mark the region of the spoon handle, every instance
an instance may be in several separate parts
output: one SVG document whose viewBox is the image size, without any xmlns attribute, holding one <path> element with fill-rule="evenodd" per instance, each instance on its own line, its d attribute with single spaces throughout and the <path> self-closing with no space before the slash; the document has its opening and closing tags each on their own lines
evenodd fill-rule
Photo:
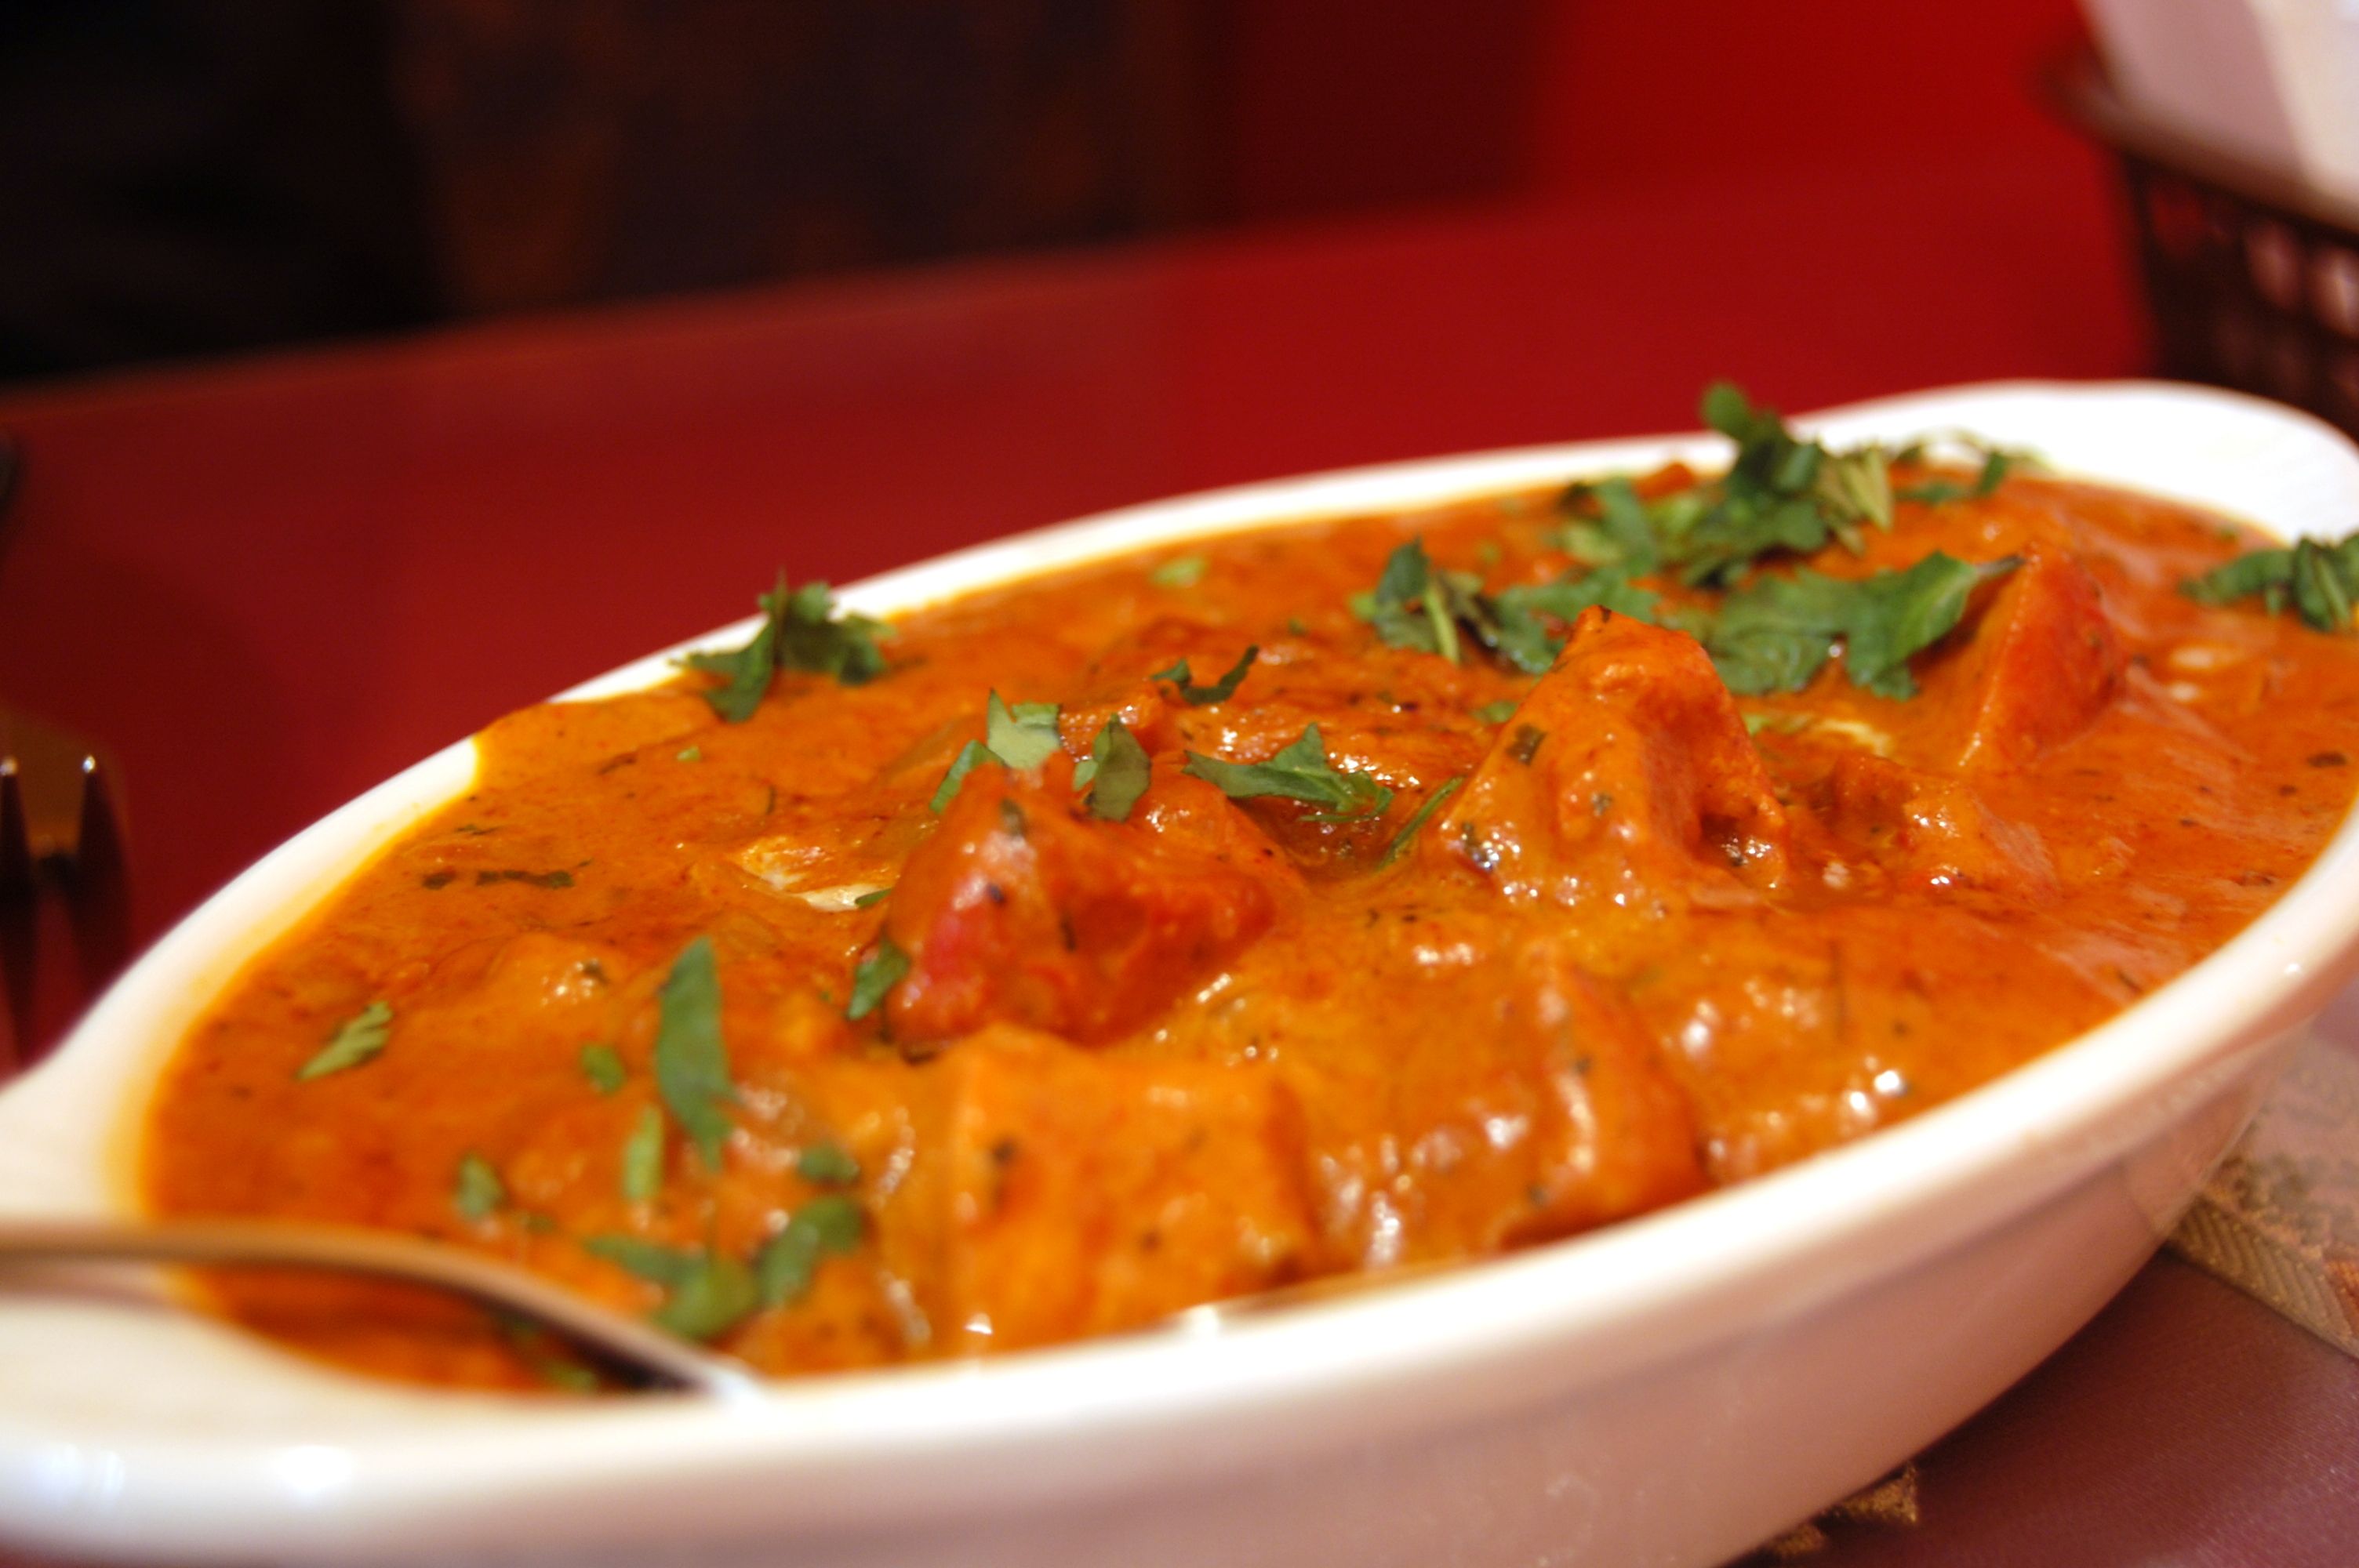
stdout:
<svg viewBox="0 0 2359 1568">
<path fill-rule="evenodd" d="M 518 1318 L 560 1338 L 634 1383 L 731 1399 L 756 1397 L 759 1378 L 744 1364 L 582 1299 L 525 1271 L 451 1246 L 394 1233 L 304 1222 L 212 1219 L 161 1222 L 25 1220 L 0 1217 L 0 1270 L 30 1263 L 99 1262 L 287 1267 L 361 1275 L 437 1289 Z"/>
</svg>

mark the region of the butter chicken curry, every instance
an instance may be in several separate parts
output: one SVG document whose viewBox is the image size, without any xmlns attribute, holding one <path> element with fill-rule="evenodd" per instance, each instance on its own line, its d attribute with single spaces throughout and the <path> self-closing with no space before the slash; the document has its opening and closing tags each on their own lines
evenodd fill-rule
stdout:
<svg viewBox="0 0 2359 1568">
<path fill-rule="evenodd" d="M 1285 525 L 1160 548 L 962 597 L 878 623 L 838 613 L 822 584 L 768 594 L 761 635 L 658 690 L 518 712 L 481 736 L 479 777 L 253 963 L 179 1047 L 149 1111 L 144 1191 L 161 1213 L 302 1217 L 392 1227 L 493 1252 L 782 1374 L 1036 1346 L 1145 1323 L 1193 1303 L 1325 1275 L 1478 1256 L 1572 1234 L 1779 1166 L 1933 1106 L 2099 1022 L 2220 945 L 2302 872 L 2350 804 L 2359 640 L 2346 635 L 2359 554 L 2310 543 L 2287 550 L 2190 508 L 2043 476 L 2006 451 L 1828 450 L 1720 386 L 1704 411 L 1738 446 L 1728 473 L 1659 472 L 1393 516 Z M 455 1304 L 356 1282 L 243 1274 L 212 1283 L 227 1312 L 312 1352 L 393 1374 L 500 1386 L 582 1377 L 556 1353 Z"/>
</svg>

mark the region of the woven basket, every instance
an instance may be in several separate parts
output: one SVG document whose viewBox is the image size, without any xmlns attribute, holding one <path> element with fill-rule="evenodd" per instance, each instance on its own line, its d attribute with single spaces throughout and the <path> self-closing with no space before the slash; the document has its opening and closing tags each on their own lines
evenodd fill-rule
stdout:
<svg viewBox="0 0 2359 1568">
<path fill-rule="evenodd" d="M 2064 118 L 2116 155 L 2165 374 L 2248 391 L 2303 407 L 2359 437 L 2359 207 L 2329 196 L 2286 172 L 2234 157 L 2142 116 L 2115 92 L 2093 53 L 2082 50 L 2043 71 L 2045 94 Z"/>
</svg>

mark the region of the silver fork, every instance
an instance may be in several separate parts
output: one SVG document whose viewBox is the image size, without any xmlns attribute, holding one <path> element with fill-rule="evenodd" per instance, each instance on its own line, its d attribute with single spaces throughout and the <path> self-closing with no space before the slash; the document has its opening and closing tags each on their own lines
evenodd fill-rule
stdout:
<svg viewBox="0 0 2359 1568">
<path fill-rule="evenodd" d="M 590 1302 L 524 1270 L 462 1249 L 402 1234 L 328 1224 L 281 1220 L 202 1219 L 157 1221 L 32 1219 L 0 1216 L 0 1286 L 19 1268 L 77 1263 L 181 1264 L 276 1267 L 364 1276 L 440 1290 L 551 1335 L 631 1386 L 684 1390 L 733 1400 L 758 1396 L 760 1377 L 747 1365 Z"/>
<path fill-rule="evenodd" d="M 0 1076 L 26 1065 L 85 998 L 110 979 L 127 954 L 130 929 L 127 871 L 114 768 L 103 751 L 72 731 L 0 708 Z M 69 949 L 70 962 L 49 949 Z"/>
<path fill-rule="evenodd" d="M 110 979 L 127 954 L 130 923 L 118 773 L 97 746 L 72 732 L 0 706 L 0 1080 L 26 1065 L 86 999 Z M 6 546 L 23 459 L 13 435 L 0 429 L 0 551 Z M 71 948 L 71 964 L 59 957 L 60 948 Z"/>
</svg>

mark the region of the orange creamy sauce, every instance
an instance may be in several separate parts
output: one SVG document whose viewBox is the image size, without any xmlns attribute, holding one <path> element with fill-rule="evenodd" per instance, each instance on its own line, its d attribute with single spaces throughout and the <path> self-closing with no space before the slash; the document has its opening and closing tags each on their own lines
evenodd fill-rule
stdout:
<svg viewBox="0 0 2359 1568">
<path fill-rule="evenodd" d="M 2204 514 L 2074 483 L 2018 478 L 1987 499 L 1901 509 L 1859 559 L 1832 548 L 1810 564 L 1837 577 L 1949 554 L 2024 564 L 1978 589 L 1959 628 L 1916 660 L 1913 699 L 1869 696 L 1831 663 L 1800 695 L 1734 698 L 1688 636 L 1589 611 L 1547 676 L 1384 645 L 1346 607 L 1407 536 L 1495 588 L 1563 572 L 1541 496 L 1205 540 L 976 594 L 899 619 L 887 676 L 858 687 L 788 673 L 746 724 L 720 723 L 694 687 L 518 712 L 484 733 L 476 785 L 380 856 L 241 977 L 182 1044 L 153 1101 L 143 1179 L 160 1213 L 299 1216 L 393 1227 L 495 1252 L 626 1311 L 654 1310 L 667 1292 L 582 1245 L 615 1234 L 747 1259 L 823 1191 L 843 1191 L 865 1217 L 858 1246 L 821 1259 L 807 1292 L 723 1332 L 723 1346 L 782 1374 L 1034 1346 L 1145 1322 L 1197 1302 L 1327 1274 L 1475 1256 L 1576 1232 L 1788 1162 L 1933 1106 L 2103 1021 L 2234 934 L 2309 864 L 2349 805 L 2359 643 L 2248 610 L 2200 607 L 2174 587 L 2255 542 Z M 303 1347 L 383 1372 L 477 1383 L 529 1383 L 531 1359 L 469 1310 L 376 1287 L 254 1274 L 215 1284 L 232 1314 Z M 625 1149 L 660 1099 L 650 1069 L 659 985 L 696 936 L 716 952 L 734 1104 L 718 1171 L 668 1121 L 656 1195 L 625 1196 Z M 1234 800 L 1181 769 L 1185 752 L 1260 762 L 1317 723 L 1332 761 L 1396 792 L 1380 819 L 1333 823 L 1288 800 Z M 1064 752 L 1033 774 L 979 767 L 941 815 L 928 803 L 996 689 L 1010 702 L 1060 702 Z M 1151 784 L 1126 822 L 1091 816 L 1070 776 L 1107 714 L 1120 712 L 1152 757 Z M 394 1020 L 381 1055 L 310 1082 L 296 1074 L 343 1022 L 381 999 Z M 860 1022 L 843 1016 L 856 961 L 883 934 L 912 957 L 911 972 Z M 1191 708 L 1150 676 L 1183 656 L 1207 683 L 1253 643 L 1262 654 L 1231 699 Z M 453 1206 L 458 1170 L 472 1155 L 498 1174 L 502 1200 L 479 1219 Z M 797 1156 L 827 1145 L 858 1162 L 848 1189 L 805 1181 Z M 1466 779 L 1393 864 L 1376 861 L 1432 790 Z M 611 1043 L 627 1076 L 603 1093 L 580 1065 L 591 1044 Z M 1158 586 L 1155 566 L 1201 555 L 1200 580 Z"/>
</svg>

